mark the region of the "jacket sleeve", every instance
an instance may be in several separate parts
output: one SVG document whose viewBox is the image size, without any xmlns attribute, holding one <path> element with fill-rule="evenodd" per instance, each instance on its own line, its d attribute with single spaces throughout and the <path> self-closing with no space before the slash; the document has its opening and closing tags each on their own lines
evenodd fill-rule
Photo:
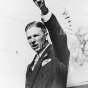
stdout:
<svg viewBox="0 0 88 88">
<path fill-rule="evenodd" d="M 61 62 L 68 68 L 69 61 L 69 57 L 70 53 L 67 46 L 67 38 L 66 34 L 61 27 L 54 14 L 52 14 L 50 18 L 47 22 L 43 22 L 47 28 L 49 32 L 50 38 L 52 42 L 55 52 L 56 55 L 59 61 Z"/>
</svg>

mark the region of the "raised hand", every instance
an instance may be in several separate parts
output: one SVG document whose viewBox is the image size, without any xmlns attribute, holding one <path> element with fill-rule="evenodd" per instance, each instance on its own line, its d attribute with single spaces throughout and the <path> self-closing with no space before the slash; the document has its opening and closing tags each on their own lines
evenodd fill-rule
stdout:
<svg viewBox="0 0 88 88">
<path fill-rule="evenodd" d="M 39 7 L 43 15 L 44 13 L 44 15 L 47 14 L 48 10 L 48 9 L 45 4 L 45 1 L 43 0 L 33 0 L 36 6 Z"/>
<path fill-rule="evenodd" d="M 37 7 L 38 6 L 40 9 L 45 6 L 45 4 L 44 0 L 33 0 Z"/>
</svg>

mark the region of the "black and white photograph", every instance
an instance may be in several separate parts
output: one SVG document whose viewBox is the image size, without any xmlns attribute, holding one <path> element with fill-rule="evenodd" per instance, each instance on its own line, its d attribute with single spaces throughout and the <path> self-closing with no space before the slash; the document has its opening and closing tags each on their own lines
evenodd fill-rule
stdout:
<svg viewBox="0 0 88 88">
<path fill-rule="evenodd" d="M 88 65 L 88 19 L 87 21 L 88 15 L 88 4 L 87 6 L 88 1 L 86 0 L 0 0 L 0 41 L 1 39 L 0 46 L 0 88 L 88 88 L 88 69 L 87 71 Z"/>
</svg>

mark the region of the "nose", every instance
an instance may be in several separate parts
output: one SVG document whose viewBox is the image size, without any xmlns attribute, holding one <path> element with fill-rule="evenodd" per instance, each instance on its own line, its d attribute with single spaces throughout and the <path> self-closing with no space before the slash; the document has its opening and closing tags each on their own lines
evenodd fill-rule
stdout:
<svg viewBox="0 0 88 88">
<path fill-rule="evenodd" d="M 34 45 L 36 41 L 34 38 L 32 38 L 31 43 Z"/>
<path fill-rule="evenodd" d="M 32 45 L 34 45 L 36 41 L 32 41 Z"/>
</svg>

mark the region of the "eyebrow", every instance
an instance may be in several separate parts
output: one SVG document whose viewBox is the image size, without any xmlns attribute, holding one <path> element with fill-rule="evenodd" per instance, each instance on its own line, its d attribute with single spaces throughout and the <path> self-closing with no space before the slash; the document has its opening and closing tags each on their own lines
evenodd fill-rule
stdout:
<svg viewBox="0 0 88 88">
<path fill-rule="evenodd" d="M 36 37 L 34 36 L 39 36 L 39 34 L 35 34 L 32 36 Z"/>
<path fill-rule="evenodd" d="M 31 37 L 32 36 L 28 36 L 27 39 L 30 39 Z"/>
</svg>

